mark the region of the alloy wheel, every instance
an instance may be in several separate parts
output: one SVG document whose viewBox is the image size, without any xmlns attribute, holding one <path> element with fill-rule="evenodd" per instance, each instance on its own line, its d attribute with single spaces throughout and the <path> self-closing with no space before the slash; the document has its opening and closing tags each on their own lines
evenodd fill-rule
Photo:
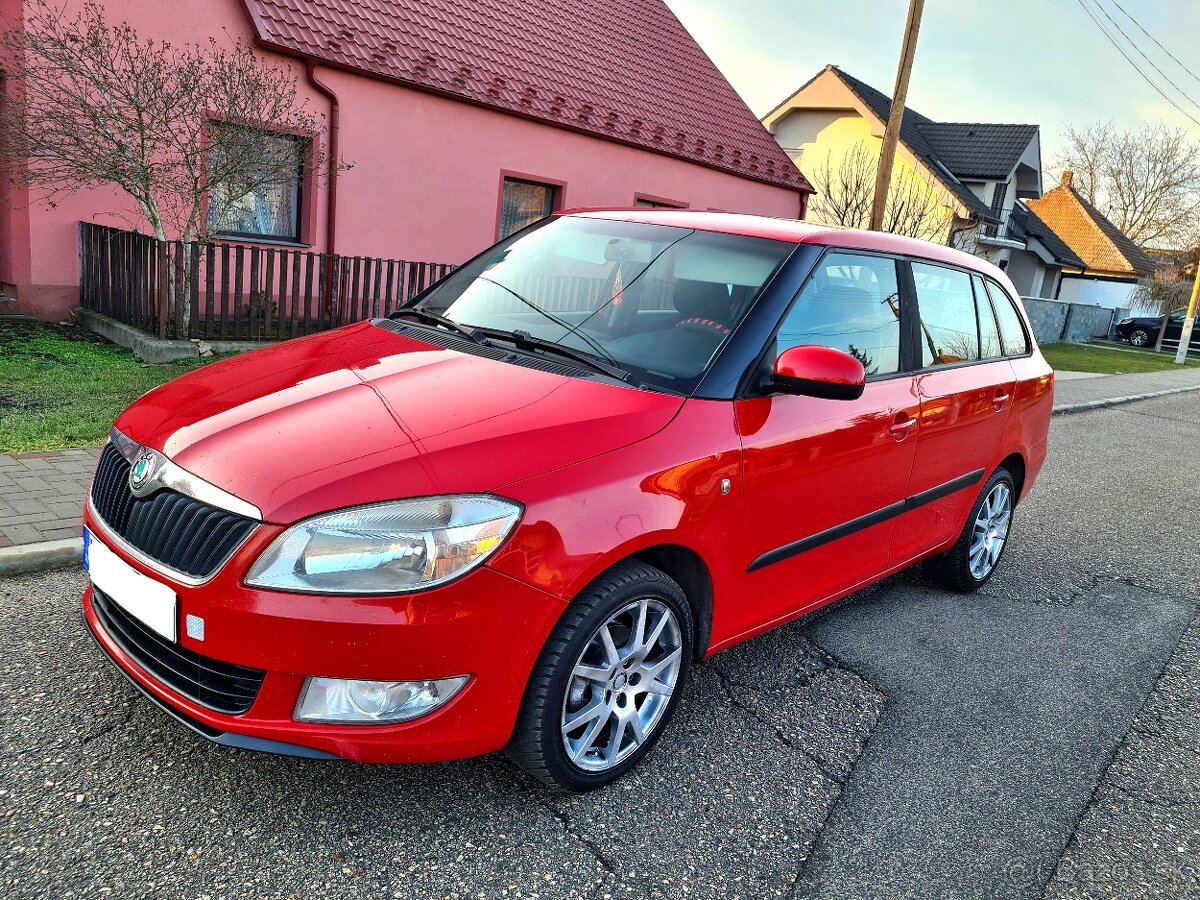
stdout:
<svg viewBox="0 0 1200 900">
<path fill-rule="evenodd" d="M 682 658 L 682 636 L 677 616 L 665 602 L 644 597 L 621 608 L 606 619 L 588 641 L 569 676 L 560 722 L 564 750 L 572 765 L 591 773 L 606 771 L 620 764 L 648 739 L 662 721 L 678 682 Z"/>
<path fill-rule="evenodd" d="M 1005 544 L 1011 523 L 1012 503 L 1012 493 L 1008 485 L 1002 482 L 995 485 L 985 499 L 975 519 L 968 557 L 968 563 L 971 575 L 978 581 L 985 579 L 996 565 Z"/>
</svg>

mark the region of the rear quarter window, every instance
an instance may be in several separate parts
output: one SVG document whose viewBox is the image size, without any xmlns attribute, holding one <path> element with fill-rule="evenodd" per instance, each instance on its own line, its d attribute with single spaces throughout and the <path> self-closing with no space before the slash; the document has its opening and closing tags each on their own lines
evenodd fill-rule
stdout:
<svg viewBox="0 0 1200 900">
<path fill-rule="evenodd" d="M 1029 353 L 1029 343 L 1019 314 L 1011 297 L 995 283 L 987 281 L 987 287 L 999 325 L 1005 355 L 1014 356 Z"/>
<path fill-rule="evenodd" d="M 972 276 L 972 285 L 974 289 L 976 308 L 979 325 L 981 355 L 983 359 L 997 358 L 1004 355 L 1001 337 L 996 318 L 982 279 L 978 276 Z"/>
</svg>

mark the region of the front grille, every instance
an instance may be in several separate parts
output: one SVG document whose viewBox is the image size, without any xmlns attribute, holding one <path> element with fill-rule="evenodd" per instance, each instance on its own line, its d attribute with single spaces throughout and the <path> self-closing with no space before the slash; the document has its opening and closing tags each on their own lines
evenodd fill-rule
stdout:
<svg viewBox="0 0 1200 900">
<path fill-rule="evenodd" d="M 100 623 L 114 643 L 142 669 L 175 692 L 216 712 L 232 715 L 244 714 L 252 705 L 264 679 L 265 671 L 211 659 L 165 639 L 136 620 L 104 593 L 93 586 L 92 604 Z"/>
<path fill-rule="evenodd" d="M 130 545 L 152 559 L 171 569 L 192 577 L 203 578 L 211 576 L 245 540 L 258 523 L 253 520 L 206 504 L 173 490 L 164 489 L 144 498 L 136 498 L 130 490 L 128 482 L 130 466 L 111 442 L 102 452 L 91 490 L 92 506 L 108 527 Z"/>
</svg>

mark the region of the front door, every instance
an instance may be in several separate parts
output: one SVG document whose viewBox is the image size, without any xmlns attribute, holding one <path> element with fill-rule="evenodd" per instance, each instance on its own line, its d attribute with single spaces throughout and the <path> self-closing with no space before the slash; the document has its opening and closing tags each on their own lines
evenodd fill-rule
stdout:
<svg viewBox="0 0 1200 900">
<path fill-rule="evenodd" d="M 900 373 L 900 309 L 895 261 L 885 256 L 831 252 L 825 255 L 780 325 L 774 353 L 803 344 L 819 344 L 847 351 L 863 362 L 870 378 L 860 399 L 847 401 L 779 394 L 737 401 L 736 414 L 744 454 L 742 531 L 738 539 L 739 565 L 748 571 L 736 613 L 740 632 L 783 619 L 832 595 L 839 594 L 881 573 L 887 567 L 894 520 L 904 499 L 914 458 L 919 405 L 911 375 Z"/>
</svg>

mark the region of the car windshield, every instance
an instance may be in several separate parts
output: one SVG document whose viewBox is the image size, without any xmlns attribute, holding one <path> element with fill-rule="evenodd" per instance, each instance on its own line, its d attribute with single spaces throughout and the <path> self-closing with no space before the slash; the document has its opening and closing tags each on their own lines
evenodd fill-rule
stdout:
<svg viewBox="0 0 1200 900">
<path fill-rule="evenodd" d="M 460 268 L 419 299 L 414 308 L 493 335 L 489 329 L 520 333 L 589 356 L 630 373 L 631 380 L 677 393 L 691 393 L 728 337 L 794 245 L 773 240 L 683 228 L 566 215 L 514 236 Z"/>
</svg>

